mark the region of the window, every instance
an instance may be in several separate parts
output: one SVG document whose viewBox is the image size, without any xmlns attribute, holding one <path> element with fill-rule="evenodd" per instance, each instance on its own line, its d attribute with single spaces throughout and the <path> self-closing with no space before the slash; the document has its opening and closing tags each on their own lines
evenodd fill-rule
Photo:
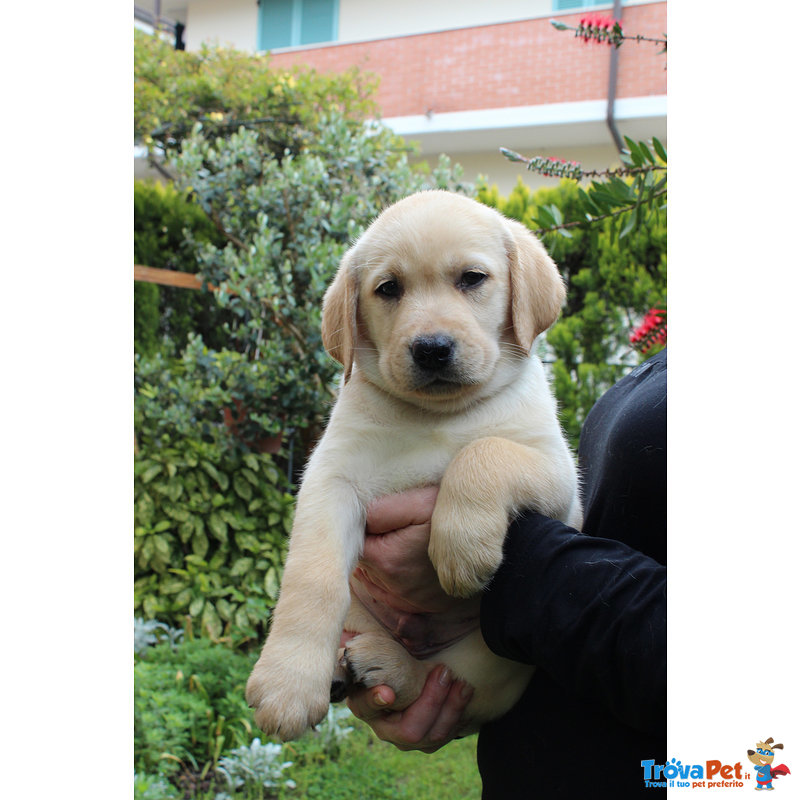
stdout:
<svg viewBox="0 0 800 800">
<path fill-rule="evenodd" d="M 553 11 L 566 11 L 586 8 L 594 6 L 613 5 L 609 0 L 552 0 L 553 6 Z M 623 5 L 626 3 L 623 1 Z"/>
<path fill-rule="evenodd" d="M 324 42 L 336 41 L 337 35 L 338 0 L 259 0 L 258 25 L 258 49 L 262 50 Z"/>
</svg>

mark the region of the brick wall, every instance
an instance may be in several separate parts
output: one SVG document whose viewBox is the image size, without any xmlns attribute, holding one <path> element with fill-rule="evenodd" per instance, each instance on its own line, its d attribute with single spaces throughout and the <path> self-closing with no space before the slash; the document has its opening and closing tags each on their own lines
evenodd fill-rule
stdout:
<svg viewBox="0 0 800 800">
<path fill-rule="evenodd" d="M 321 71 L 340 71 L 354 65 L 381 76 L 377 100 L 385 117 L 528 105 L 602 99 L 607 96 L 610 47 L 575 40 L 571 32 L 557 32 L 546 17 L 518 22 L 315 48 L 272 55 L 275 66 L 310 65 Z M 617 98 L 666 94 L 666 56 L 658 55 L 661 46 L 650 43 L 625 42 L 620 49 Z M 623 31 L 657 37 L 666 31 L 666 2 L 623 7 Z M 559 15 L 565 23 L 576 26 L 581 14 Z"/>
</svg>

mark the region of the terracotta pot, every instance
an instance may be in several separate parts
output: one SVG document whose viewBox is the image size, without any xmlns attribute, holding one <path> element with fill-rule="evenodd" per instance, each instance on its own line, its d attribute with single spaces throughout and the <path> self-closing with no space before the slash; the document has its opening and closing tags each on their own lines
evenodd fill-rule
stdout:
<svg viewBox="0 0 800 800">
<path fill-rule="evenodd" d="M 265 436 L 253 441 L 244 439 L 239 428 L 247 421 L 249 413 L 239 400 L 234 399 L 235 414 L 227 407 L 223 409 L 223 420 L 234 435 L 251 449 L 257 452 L 273 454 L 278 453 L 282 444 L 283 432 L 275 436 Z"/>
</svg>

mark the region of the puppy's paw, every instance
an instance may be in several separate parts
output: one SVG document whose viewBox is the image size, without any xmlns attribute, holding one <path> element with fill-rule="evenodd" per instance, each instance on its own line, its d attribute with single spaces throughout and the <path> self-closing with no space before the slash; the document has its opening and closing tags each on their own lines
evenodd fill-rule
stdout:
<svg viewBox="0 0 800 800">
<path fill-rule="evenodd" d="M 256 723 L 261 730 L 284 741 L 296 739 L 323 719 L 329 706 L 332 668 L 328 669 L 326 664 L 312 666 L 300 659 L 271 659 L 265 651 L 255 666 L 246 686 L 246 698 L 254 713 Z"/>
<path fill-rule="evenodd" d="M 491 500 L 482 503 L 478 498 L 451 498 L 441 490 L 432 517 L 429 556 L 437 573 L 442 588 L 453 597 L 466 598 L 479 593 L 488 583 L 501 564 L 503 556 L 503 545 L 508 525 L 508 515 L 504 509 Z"/>
<path fill-rule="evenodd" d="M 352 683 L 364 686 L 368 688 L 381 685 L 388 685 L 393 689 L 396 698 L 393 708 L 398 710 L 407 707 L 419 696 L 424 685 L 427 672 L 422 663 L 415 660 L 399 643 L 382 633 L 363 633 L 349 640 L 345 647 L 341 663 L 348 671 Z"/>
</svg>

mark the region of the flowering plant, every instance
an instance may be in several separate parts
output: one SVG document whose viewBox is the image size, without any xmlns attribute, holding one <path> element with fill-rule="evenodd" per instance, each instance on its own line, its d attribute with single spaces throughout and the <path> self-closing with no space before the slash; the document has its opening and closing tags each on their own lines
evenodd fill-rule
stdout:
<svg viewBox="0 0 800 800">
<path fill-rule="evenodd" d="M 637 141 L 624 137 L 624 148 L 620 142 L 619 166 L 604 170 L 590 170 L 575 162 L 552 157 L 526 157 L 506 148 L 500 148 L 501 153 L 511 161 L 525 164 L 527 170 L 546 176 L 570 179 L 578 184 L 572 191 L 576 201 L 563 207 L 553 203 L 539 203 L 529 214 L 530 226 L 539 235 L 556 233 L 563 237 L 581 239 L 581 231 L 604 229 L 620 241 L 631 234 L 629 242 L 635 239 L 634 233 L 644 224 L 657 223 L 666 208 L 667 188 L 667 151 L 655 136 L 649 142 Z M 561 21 L 551 20 L 551 25 L 558 31 L 570 30 L 585 43 L 594 42 L 619 48 L 625 41 L 652 42 L 663 45 L 662 53 L 666 51 L 666 34 L 661 38 L 625 34 L 620 21 L 608 16 L 591 13 L 582 16 L 577 26 L 571 26 Z M 629 338 L 631 346 L 643 355 L 666 343 L 666 311 L 660 308 L 651 308 L 640 325 Z M 652 296 L 646 301 L 642 298 L 628 306 L 629 311 L 654 303 L 663 304 L 664 300 Z M 592 268 L 599 274 L 602 270 L 602 258 Z"/>
<path fill-rule="evenodd" d="M 582 17 L 577 27 L 570 26 L 557 20 L 550 20 L 551 24 L 557 31 L 572 30 L 577 38 L 582 38 L 586 44 L 591 41 L 620 47 L 625 40 L 632 40 L 638 42 L 645 41 L 662 44 L 665 52 L 667 45 L 666 35 L 662 38 L 647 37 L 640 35 L 625 35 L 619 21 L 599 14 L 590 14 Z"/>
<path fill-rule="evenodd" d="M 667 341 L 667 327 L 666 310 L 652 308 L 646 314 L 644 320 L 640 326 L 634 330 L 630 337 L 630 342 L 635 349 L 644 355 L 657 346 L 665 346 Z"/>
</svg>

